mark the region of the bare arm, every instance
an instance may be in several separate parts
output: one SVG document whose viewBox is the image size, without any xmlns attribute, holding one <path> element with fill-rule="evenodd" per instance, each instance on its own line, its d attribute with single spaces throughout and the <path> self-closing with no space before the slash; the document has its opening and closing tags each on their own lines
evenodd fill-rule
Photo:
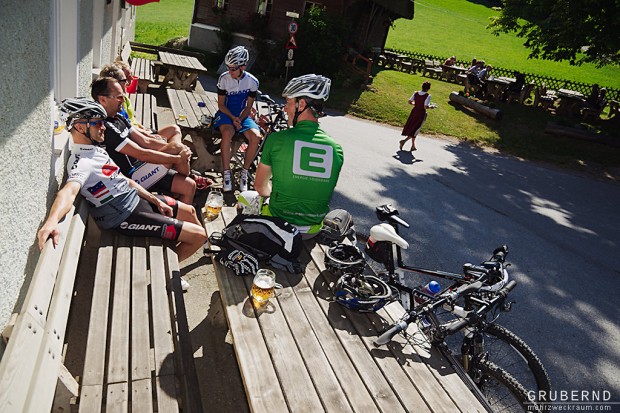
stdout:
<svg viewBox="0 0 620 413">
<path fill-rule="evenodd" d="M 266 197 L 271 195 L 272 188 L 270 180 L 272 174 L 272 170 L 271 166 L 266 165 L 262 163 L 259 163 L 256 174 L 255 179 L 255 188 L 259 195 Z"/>
<path fill-rule="evenodd" d="M 253 103 L 254 105 L 255 98 L 253 97 L 248 96 L 246 103 L 246 107 L 243 110 L 239 116 L 240 120 L 242 121 L 248 117 L 252 109 Z"/>
<path fill-rule="evenodd" d="M 131 140 L 122 148 L 121 148 L 119 152 L 145 162 L 157 164 L 170 165 L 177 164 L 181 162 L 187 162 L 192 152 L 187 149 L 182 151 L 176 155 L 166 153 L 151 149 L 141 147 L 141 146 Z"/>
<path fill-rule="evenodd" d="M 58 243 L 59 232 L 58 227 L 59 221 L 69 212 L 81 187 L 79 183 L 73 181 L 68 183 L 59 191 L 53 204 L 49 215 L 46 221 L 38 232 L 37 236 L 40 250 L 42 250 L 48 238 L 51 237 L 55 248 Z"/>
<path fill-rule="evenodd" d="M 145 130 L 137 128 L 134 126 L 131 130 L 130 136 L 131 140 L 138 144 L 139 147 L 160 151 L 167 143 L 145 132 Z"/>
</svg>

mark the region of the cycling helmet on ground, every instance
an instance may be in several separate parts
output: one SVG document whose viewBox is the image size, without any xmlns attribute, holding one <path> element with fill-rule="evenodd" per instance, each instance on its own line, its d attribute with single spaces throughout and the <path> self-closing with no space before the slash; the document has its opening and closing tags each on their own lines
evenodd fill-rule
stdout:
<svg viewBox="0 0 620 413">
<path fill-rule="evenodd" d="M 362 254 L 356 246 L 340 243 L 333 243 L 331 247 L 326 251 L 324 261 L 326 268 L 336 276 L 340 276 L 346 273 L 353 275 L 360 275 L 364 270 L 366 263 Z"/>
<path fill-rule="evenodd" d="M 368 275 L 362 276 L 363 275 L 344 274 L 337 282 L 334 290 L 335 300 L 340 304 L 352 310 L 360 312 L 375 312 L 393 300 L 393 293 L 390 287 L 383 281 L 377 277 Z"/>
<path fill-rule="evenodd" d="M 59 107 L 60 110 L 63 117 L 66 121 L 67 129 L 70 130 L 75 120 L 80 119 L 85 119 L 89 120 L 93 118 L 99 118 L 103 119 L 107 118 L 107 114 L 102 105 L 89 98 L 83 97 L 78 97 L 76 98 L 68 98 L 63 100 Z"/>
<path fill-rule="evenodd" d="M 237 46 L 237 47 L 230 49 L 227 53 L 225 57 L 225 64 L 228 66 L 239 66 L 246 65 L 249 59 L 249 52 L 245 47 L 241 46 Z"/>
<path fill-rule="evenodd" d="M 312 74 L 307 74 L 290 80 L 283 91 L 282 96 L 288 98 L 308 97 L 314 99 L 326 101 L 329 96 L 331 81 L 329 78 L 320 75 Z"/>
</svg>

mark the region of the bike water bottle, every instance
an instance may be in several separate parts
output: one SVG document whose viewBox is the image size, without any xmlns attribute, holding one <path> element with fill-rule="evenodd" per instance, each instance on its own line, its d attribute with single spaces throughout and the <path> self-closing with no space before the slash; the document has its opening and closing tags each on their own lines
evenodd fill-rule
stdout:
<svg viewBox="0 0 620 413">
<path fill-rule="evenodd" d="M 436 281 L 432 280 L 420 289 L 420 291 L 430 296 L 434 296 L 441 291 L 440 284 Z M 418 304 L 422 304 L 427 301 L 427 298 L 423 296 L 418 294 L 414 294 L 414 301 Z"/>
</svg>

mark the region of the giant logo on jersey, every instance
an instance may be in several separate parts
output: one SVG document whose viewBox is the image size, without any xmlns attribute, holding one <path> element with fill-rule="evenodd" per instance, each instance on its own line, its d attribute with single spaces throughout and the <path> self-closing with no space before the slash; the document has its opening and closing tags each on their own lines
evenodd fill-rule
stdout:
<svg viewBox="0 0 620 413">
<path fill-rule="evenodd" d="M 293 169 L 293 173 L 299 175 L 315 178 L 329 179 L 331 175 L 333 163 L 333 146 L 301 141 L 296 141 L 294 146 Z"/>
</svg>

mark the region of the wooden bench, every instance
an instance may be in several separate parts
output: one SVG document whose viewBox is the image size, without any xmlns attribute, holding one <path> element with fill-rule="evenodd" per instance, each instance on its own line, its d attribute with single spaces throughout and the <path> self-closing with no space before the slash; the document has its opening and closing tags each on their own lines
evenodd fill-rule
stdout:
<svg viewBox="0 0 620 413">
<path fill-rule="evenodd" d="M 202 411 L 183 298 L 178 260 L 172 246 L 158 239 L 128 238 L 109 231 L 100 231 L 88 213 L 87 203 L 78 197 L 77 205 L 60 224 L 60 241 L 56 248 L 48 241 L 39 259 L 22 308 L 15 321 L 3 334 L 9 341 L 0 364 L 0 412 L 30 412 L 69 411 L 77 403 L 80 412 L 102 411 L 102 406 L 107 406 L 107 411 L 125 411 L 132 405 L 132 411 L 149 412 Z M 85 349 L 77 343 L 66 342 L 72 323 L 89 326 Z M 72 366 L 83 366 L 83 370 L 72 372 L 64 366 L 68 360 Z"/>
<path fill-rule="evenodd" d="M 159 72 L 158 71 L 158 66 L 155 61 L 143 58 L 131 57 L 132 48 L 130 42 L 127 42 L 123 48 L 120 56 L 122 60 L 130 64 L 133 75 L 139 78 L 138 83 L 138 91 L 145 94 L 149 85 L 157 81 Z"/>
<path fill-rule="evenodd" d="M 333 301 L 331 285 L 338 279 L 324 268 L 324 246 L 306 240 L 300 260 L 307 265 L 304 273 L 297 275 L 275 270 L 277 281 L 283 285 L 282 293 L 264 308 L 254 308 L 249 295 L 253 278 L 237 276 L 215 261 L 214 267 L 250 409 L 253 413 L 310 412 L 327 411 L 342 412 L 422 412 L 485 411 L 483 407 L 436 349 L 425 346 L 410 345 L 403 336 L 396 336 L 388 346 L 377 349 L 372 344 L 378 333 L 402 315 L 404 311 L 399 303 L 392 303 L 375 314 L 363 314 L 349 311 Z M 206 224 L 207 234 L 219 231 L 237 215 L 234 207 L 225 207 L 217 219 Z M 416 327 L 412 325 L 409 334 L 414 334 Z"/>
<path fill-rule="evenodd" d="M 153 130 L 158 130 L 157 117 L 156 113 L 157 111 L 157 104 L 155 96 L 147 93 L 137 93 L 128 95 L 133 109 L 136 120 L 146 128 Z"/>
<path fill-rule="evenodd" d="M 532 92 L 535 86 L 535 83 L 527 83 L 520 92 L 506 90 L 507 103 L 515 101 L 522 105 L 523 105 L 526 100 L 529 99 Z"/>
<path fill-rule="evenodd" d="M 443 71 L 442 70 L 440 66 L 439 68 L 439 62 L 426 59 L 424 61 L 424 66 L 422 75 L 424 76 L 435 77 L 438 79 L 440 79 L 442 75 Z"/>
</svg>

